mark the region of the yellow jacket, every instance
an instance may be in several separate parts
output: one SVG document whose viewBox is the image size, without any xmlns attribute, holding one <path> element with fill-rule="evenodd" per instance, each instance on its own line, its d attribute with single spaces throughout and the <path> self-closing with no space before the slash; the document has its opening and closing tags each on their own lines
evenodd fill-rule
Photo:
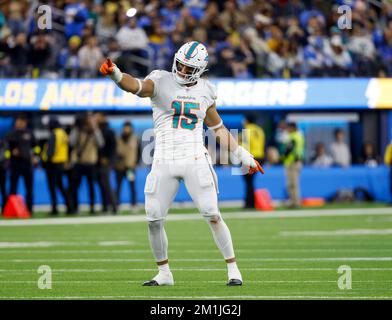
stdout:
<svg viewBox="0 0 392 320">
<path fill-rule="evenodd" d="M 264 157 L 265 139 L 265 135 L 263 129 L 259 126 L 253 123 L 249 123 L 244 126 L 245 131 L 242 137 L 242 143 L 243 147 L 249 151 L 256 159 L 263 159 Z"/>
</svg>

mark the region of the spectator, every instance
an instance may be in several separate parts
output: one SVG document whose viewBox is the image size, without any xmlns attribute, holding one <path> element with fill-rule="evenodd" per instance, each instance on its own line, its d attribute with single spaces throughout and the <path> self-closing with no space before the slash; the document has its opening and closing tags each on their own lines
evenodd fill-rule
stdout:
<svg viewBox="0 0 392 320">
<path fill-rule="evenodd" d="M 83 177 L 86 177 L 88 184 L 89 192 L 90 212 L 91 214 L 95 213 L 95 193 L 94 188 L 95 170 L 98 160 L 98 149 L 104 145 L 104 141 L 100 131 L 91 115 L 87 115 L 86 117 L 80 119 L 80 121 L 75 128 L 71 131 L 69 139 L 70 145 L 73 149 L 71 153 L 71 160 L 74 165 L 72 181 L 72 192 L 73 196 L 72 201 L 73 206 L 73 211 L 77 213 L 79 204 L 78 197 L 78 190 Z"/>
<path fill-rule="evenodd" d="M 324 144 L 320 142 L 321 143 L 317 143 L 315 149 L 315 153 L 311 160 L 311 162 L 312 166 L 317 167 L 328 167 L 332 166 L 333 162 L 333 160 L 331 156 L 326 153 L 325 146 Z"/>
<path fill-rule="evenodd" d="M 351 153 L 348 146 L 345 141 L 345 135 L 343 130 L 341 129 L 336 129 L 334 132 L 335 141 L 331 144 L 330 150 L 333 160 L 334 165 L 335 165 L 343 167 L 347 167 L 351 165 Z"/>
<path fill-rule="evenodd" d="M 58 215 L 57 200 L 57 195 L 56 193 L 57 189 L 61 192 L 67 208 L 67 214 L 72 212 L 71 198 L 63 183 L 63 177 L 65 174 L 65 166 L 68 162 L 68 136 L 64 129 L 63 130 L 57 118 L 53 117 L 49 121 L 49 125 L 50 135 L 49 140 L 45 147 L 43 154 L 43 161 L 45 162 L 45 166 L 49 188 L 52 208 L 51 213 L 53 215 Z"/>
<path fill-rule="evenodd" d="M 283 75 L 283 71 L 286 66 L 285 56 L 287 53 L 286 49 L 287 45 L 284 44 L 286 43 L 282 43 L 282 45 L 279 45 L 276 50 L 272 50 L 269 52 L 267 61 L 266 68 L 269 74 L 273 77 L 282 77 Z"/>
<path fill-rule="evenodd" d="M 385 41 L 384 42 L 380 47 L 379 52 L 380 50 L 380 55 L 383 63 L 386 67 L 388 71 L 388 75 L 392 77 L 392 32 L 386 32 L 385 31 L 384 36 Z"/>
<path fill-rule="evenodd" d="M 106 43 L 116 35 L 117 31 L 117 27 L 115 19 L 116 18 L 115 13 L 105 11 L 102 16 L 99 16 L 98 21 L 96 25 L 96 33 L 99 43 Z"/>
<path fill-rule="evenodd" d="M 80 37 L 76 36 L 72 36 L 68 41 L 68 48 L 63 48 L 60 53 L 58 57 L 58 64 L 64 74 L 65 77 L 70 78 L 76 78 L 80 76 L 81 72 L 81 66 L 80 59 L 78 53 L 81 42 Z"/>
<path fill-rule="evenodd" d="M 247 150 L 254 156 L 255 160 L 262 164 L 264 159 L 265 135 L 263 130 L 260 126 L 256 124 L 254 117 L 250 115 L 245 117 L 244 126 L 244 130 L 242 136 L 242 144 L 246 150 Z M 255 208 L 254 190 L 254 175 L 246 174 L 244 177 L 246 185 L 246 190 L 245 195 L 246 195 L 244 208 Z"/>
<path fill-rule="evenodd" d="M 13 71 L 13 66 L 10 62 L 8 41 L 7 41 L 10 37 L 10 31 L 6 27 L 2 27 L 4 28 L 0 31 L 0 77 L 4 78 L 9 76 L 12 75 Z"/>
<path fill-rule="evenodd" d="M 325 39 L 320 35 L 313 35 L 308 38 L 308 45 L 305 47 L 304 52 L 305 70 L 305 74 L 310 77 L 321 77 L 326 75 L 327 64 L 326 63 L 327 60 L 324 52 L 326 44 L 325 43 Z"/>
<path fill-rule="evenodd" d="M 64 9 L 65 17 L 65 28 L 64 32 L 67 39 L 71 38 L 72 36 L 76 35 L 80 37 L 82 36 L 82 31 L 85 27 L 88 19 L 88 9 L 86 8 L 84 3 L 81 3 L 77 0 L 67 0 L 67 4 Z"/>
<path fill-rule="evenodd" d="M 116 139 L 114 131 L 109 127 L 109 124 L 105 116 L 101 111 L 95 115 L 98 126 L 103 138 L 104 142 L 103 146 L 99 148 L 97 168 L 97 178 L 101 193 L 102 203 L 102 212 L 107 213 L 109 204 L 113 213 L 116 214 L 117 212 L 117 202 L 115 199 L 114 193 L 111 186 L 110 179 L 110 174 L 112 169 L 115 156 L 116 152 Z"/>
<path fill-rule="evenodd" d="M 362 148 L 362 150 L 360 158 L 358 159 L 358 163 L 363 164 L 369 167 L 377 167 L 380 161 L 379 157 L 376 155 L 373 144 L 369 143 L 370 142 L 365 142 Z"/>
<path fill-rule="evenodd" d="M 145 32 L 141 27 L 137 27 L 137 21 L 135 17 L 131 19 L 126 21 L 126 22 L 119 30 L 116 35 L 116 39 L 118 42 L 121 49 L 126 52 L 129 51 L 135 51 L 145 49 L 147 49 L 148 43 L 148 38 Z"/>
<path fill-rule="evenodd" d="M 223 48 L 217 53 L 217 61 L 214 66 L 212 64 L 210 74 L 213 74 L 214 76 L 221 77 L 233 77 L 234 75 L 233 65 L 235 56 L 234 51 L 228 46 L 227 46 Z"/>
<path fill-rule="evenodd" d="M 136 18 L 129 19 L 131 20 L 126 20 L 124 25 L 120 29 L 116 35 L 116 39 L 122 52 L 123 57 L 125 65 L 120 65 L 126 69 L 134 69 L 135 76 L 143 76 L 148 73 L 148 67 L 149 63 L 148 56 L 149 53 L 148 48 L 148 38 L 145 31 L 141 28 L 137 26 L 137 22 Z"/>
<path fill-rule="evenodd" d="M 10 191 L 10 195 L 16 195 L 18 183 L 20 177 L 23 177 L 26 191 L 26 203 L 29 210 L 33 215 L 33 166 L 38 164 L 38 160 L 37 155 L 40 150 L 37 144 L 37 142 L 33 133 L 27 126 L 28 122 L 26 116 L 21 115 L 16 118 L 14 126 L 14 130 L 7 134 L 5 141 L 10 153 L 10 178 L 11 182 Z"/>
<path fill-rule="evenodd" d="M 345 77 L 349 76 L 352 65 L 352 60 L 350 55 L 343 45 L 340 36 L 335 35 L 331 38 L 330 45 L 325 47 L 325 55 L 327 58 L 327 64 L 331 70 L 329 72 L 330 76 L 341 77 Z"/>
<path fill-rule="evenodd" d="M 287 129 L 287 125 L 285 121 L 284 120 L 280 120 L 277 125 L 276 129 L 275 130 L 275 137 L 274 135 L 275 144 L 279 153 L 280 157 L 283 157 L 283 155 L 285 151 L 285 147 L 288 142 L 289 138 L 289 134 Z"/>
<path fill-rule="evenodd" d="M 230 34 L 230 33 L 238 31 L 242 26 L 246 24 L 248 20 L 244 13 L 240 10 L 239 9 L 237 4 L 235 0 L 228 0 L 230 1 L 225 1 L 224 5 L 224 9 L 222 13 L 219 15 L 219 19 L 221 20 L 223 29 L 228 33 Z"/>
<path fill-rule="evenodd" d="M 136 200 L 135 172 L 137 163 L 138 155 L 138 141 L 136 136 L 133 131 L 133 125 L 129 122 L 125 122 L 123 128 L 121 135 L 117 139 L 117 148 L 115 165 L 116 177 L 116 192 L 118 204 L 119 204 L 121 193 L 121 187 L 124 176 L 129 182 L 130 186 L 131 204 L 134 209 L 136 205 Z"/>
<path fill-rule="evenodd" d="M 298 208 L 300 205 L 300 201 L 301 197 L 300 194 L 300 175 L 304 154 L 304 147 L 305 143 L 304 138 L 301 132 L 297 130 L 297 125 L 294 123 L 289 123 L 288 126 L 289 138 L 285 148 L 285 151 L 283 159 L 283 164 L 284 164 L 286 173 L 287 189 L 289 196 L 289 208 Z"/>
<path fill-rule="evenodd" d="M 97 45 L 97 37 L 93 36 L 88 37 L 85 46 L 81 47 L 78 53 L 79 61 L 80 65 L 83 66 L 82 72 L 84 77 L 96 77 L 98 73 L 99 66 L 102 62 L 103 56 L 101 49 Z"/>
<path fill-rule="evenodd" d="M 42 73 L 48 66 L 47 63 L 52 52 L 46 34 L 41 33 L 31 39 L 31 47 L 29 53 L 29 60 L 32 67 L 37 69 L 38 73 Z M 33 73 L 33 77 L 37 77 L 35 73 Z"/>
<path fill-rule="evenodd" d="M 9 54 L 10 56 L 10 61 L 13 66 L 13 72 L 15 77 L 23 77 L 26 75 L 29 55 L 29 47 L 27 41 L 27 34 L 23 32 L 17 34 L 14 41 L 10 42 Z"/>
<path fill-rule="evenodd" d="M 22 4 L 18 1 L 11 1 L 9 5 L 9 12 L 8 19 L 7 23 L 13 35 L 15 36 L 18 34 L 26 32 L 25 27 L 25 23 L 22 10 Z"/>
<path fill-rule="evenodd" d="M 223 27 L 223 23 L 219 16 L 219 10 L 217 2 L 211 2 L 207 5 L 204 16 L 201 20 L 201 25 L 207 29 L 208 37 L 209 42 L 213 43 L 214 42 L 220 42 L 227 38 L 228 34 Z"/>
<path fill-rule="evenodd" d="M 370 76 L 375 73 L 376 67 L 375 58 L 376 60 L 376 49 L 372 39 L 371 35 L 367 33 L 365 28 L 362 28 L 359 24 L 355 24 L 353 27 L 352 35 L 349 39 L 348 48 L 353 55 L 356 68 L 356 74 L 360 76 Z"/>
<path fill-rule="evenodd" d="M 176 20 L 177 22 L 180 18 L 180 12 L 176 6 L 176 4 L 174 0 L 166 0 L 164 4 L 163 8 L 160 9 L 160 14 L 162 21 L 162 26 L 164 30 L 166 33 L 170 33 L 174 31 L 176 26 Z"/>
</svg>

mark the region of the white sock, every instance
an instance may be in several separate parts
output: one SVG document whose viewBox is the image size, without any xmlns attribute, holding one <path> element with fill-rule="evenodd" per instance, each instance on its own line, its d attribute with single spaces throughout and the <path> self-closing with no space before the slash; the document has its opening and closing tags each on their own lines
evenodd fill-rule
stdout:
<svg viewBox="0 0 392 320">
<path fill-rule="evenodd" d="M 158 265 L 159 272 L 167 273 L 171 273 L 170 272 L 169 264 L 167 262 L 166 264 L 160 265 Z"/>
<path fill-rule="evenodd" d="M 224 258 L 225 259 L 229 259 L 233 257 L 234 257 L 234 251 L 230 232 L 226 224 L 222 218 L 221 218 L 219 222 L 214 223 L 209 220 L 209 218 L 205 218 L 210 227 L 212 231 L 214 239 L 216 243 Z"/>
<path fill-rule="evenodd" d="M 231 279 L 238 279 L 242 281 L 242 277 L 240 272 L 239 270 L 236 262 L 230 262 L 232 263 L 227 263 L 228 274 L 228 278 Z"/>
</svg>

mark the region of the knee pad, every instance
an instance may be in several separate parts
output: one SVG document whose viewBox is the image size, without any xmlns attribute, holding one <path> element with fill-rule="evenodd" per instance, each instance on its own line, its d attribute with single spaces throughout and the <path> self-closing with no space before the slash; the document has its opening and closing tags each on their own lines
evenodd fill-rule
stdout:
<svg viewBox="0 0 392 320">
<path fill-rule="evenodd" d="M 151 231 L 155 231 L 163 229 L 164 224 L 165 220 L 163 219 L 159 219 L 161 220 L 151 220 L 148 222 L 148 226 Z"/>
<path fill-rule="evenodd" d="M 200 209 L 200 211 L 203 216 L 204 217 L 208 218 L 209 217 L 220 217 L 220 213 L 218 209 L 214 205 L 208 204 L 201 204 Z"/>
<path fill-rule="evenodd" d="M 212 224 L 210 223 L 214 224 L 218 223 L 223 220 L 219 212 L 215 214 L 203 214 L 203 216 L 207 223 Z"/>
</svg>

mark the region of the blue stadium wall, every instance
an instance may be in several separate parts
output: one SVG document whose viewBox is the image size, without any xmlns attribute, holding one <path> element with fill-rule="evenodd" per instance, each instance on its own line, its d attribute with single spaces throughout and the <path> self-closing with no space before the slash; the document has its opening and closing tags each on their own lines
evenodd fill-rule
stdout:
<svg viewBox="0 0 392 320">
<path fill-rule="evenodd" d="M 371 168 L 362 166 L 353 166 L 347 169 L 335 168 L 327 168 L 323 169 L 308 167 L 304 167 L 302 172 L 300 181 L 302 197 L 322 197 L 329 200 L 337 190 L 346 189 L 364 188 L 374 196 L 375 200 L 384 202 L 391 201 L 389 174 L 390 170 L 387 166 L 380 166 L 375 168 Z M 219 201 L 227 201 L 240 200 L 244 199 L 244 184 L 243 177 L 238 175 L 232 175 L 232 167 L 215 167 L 219 181 Z M 274 200 L 283 200 L 287 198 L 285 183 L 284 168 L 279 166 L 273 167 L 265 167 L 266 174 L 262 176 L 258 174 L 255 180 L 256 188 L 267 188 Z M 50 204 L 49 192 L 45 172 L 41 169 L 35 170 L 34 189 L 34 204 Z M 143 194 L 145 179 L 150 169 L 146 167 L 137 170 L 136 177 L 137 199 L 137 203 L 144 203 L 144 194 Z M 126 180 L 124 180 L 120 199 L 120 203 L 129 203 L 130 195 L 129 186 Z M 182 182 L 175 201 L 180 202 L 191 201 L 191 200 Z M 79 191 L 80 202 L 88 204 L 88 191 L 86 181 L 82 181 L 81 187 Z M 24 186 L 21 180 L 19 183 L 18 193 L 24 195 Z M 96 201 L 100 204 L 100 192 L 96 184 Z M 111 183 L 114 187 L 114 175 Z M 63 203 L 59 194 L 60 203 Z"/>
</svg>

